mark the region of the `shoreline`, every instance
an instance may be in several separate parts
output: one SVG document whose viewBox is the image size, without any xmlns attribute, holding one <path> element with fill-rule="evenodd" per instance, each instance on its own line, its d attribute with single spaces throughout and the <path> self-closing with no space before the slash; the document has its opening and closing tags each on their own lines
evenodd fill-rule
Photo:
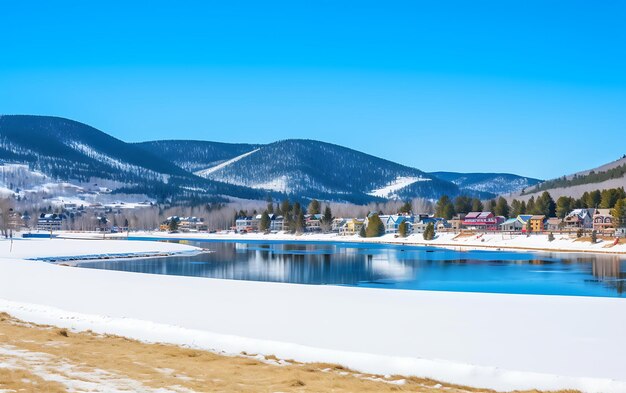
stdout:
<svg viewBox="0 0 626 393">
<path fill-rule="evenodd" d="M 334 234 L 310 234 L 296 235 L 280 233 L 276 234 L 223 234 L 189 233 L 136 232 L 129 236 L 131 240 L 157 241 L 161 240 L 216 241 L 265 241 L 322 242 L 381 244 L 445 248 L 460 251 L 476 250 L 497 251 L 517 251 L 551 253 L 580 253 L 602 255 L 626 256 L 626 239 L 622 239 L 618 245 L 608 247 L 610 242 L 602 240 L 594 244 L 557 234 L 552 242 L 548 241 L 548 235 L 514 235 L 509 239 L 502 239 L 503 234 L 486 234 L 480 237 L 481 241 L 477 240 L 475 235 L 457 238 L 458 234 L 448 233 L 442 233 L 430 242 L 422 239 L 422 235 L 411 235 L 405 238 L 397 238 L 392 235 L 386 235 L 376 238 L 361 238 L 356 235 L 348 236 L 341 236 Z M 111 234 L 110 238 L 114 239 L 127 238 L 126 234 Z M 95 234 L 83 233 L 81 238 L 91 238 Z M 60 238 L 66 238 L 66 234 L 59 234 Z"/>
<path fill-rule="evenodd" d="M 74 266 L 66 263 L 71 262 L 84 262 L 104 260 L 116 260 L 131 259 L 135 260 L 151 258 L 182 256 L 188 255 L 192 256 L 203 253 L 207 253 L 210 252 L 206 250 L 204 251 L 192 251 L 188 252 L 184 251 L 178 252 L 156 252 L 134 253 L 110 254 L 74 255 L 76 256 L 60 256 L 42 257 L 28 258 L 27 260 L 46 262 L 56 264 L 65 264 L 68 266 Z"/>
</svg>

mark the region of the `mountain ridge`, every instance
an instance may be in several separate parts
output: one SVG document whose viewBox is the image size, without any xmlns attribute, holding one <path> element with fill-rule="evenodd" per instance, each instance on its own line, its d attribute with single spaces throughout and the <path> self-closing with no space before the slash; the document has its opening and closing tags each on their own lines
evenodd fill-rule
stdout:
<svg viewBox="0 0 626 393">
<path fill-rule="evenodd" d="M 626 154 L 622 157 L 591 169 L 587 169 L 557 178 L 547 180 L 527 189 L 511 194 L 509 198 L 515 198 L 521 200 L 526 200 L 545 191 L 549 192 L 555 199 L 561 196 L 568 196 L 578 198 L 582 196 L 585 192 L 621 187 L 626 188 Z"/>
<path fill-rule="evenodd" d="M 24 163 L 54 178 L 87 182 L 97 179 L 107 179 L 115 185 L 115 192 L 153 194 L 162 199 L 183 196 L 188 199 L 211 195 L 252 199 L 264 199 L 268 194 L 277 197 L 313 198 L 360 203 L 390 199 L 409 199 L 417 197 L 435 199 L 444 194 L 451 196 L 462 194 L 489 199 L 496 194 L 476 188 L 465 187 L 421 170 L 335 144 L 309 139 L 287 139 L 265 144 L 231 143 L 177 139 L 128 143 L 113 137 L 102 131 L 78 121 L 53 116 L 3 115 L 0 119 L 0 161 Z"/>
</svg>

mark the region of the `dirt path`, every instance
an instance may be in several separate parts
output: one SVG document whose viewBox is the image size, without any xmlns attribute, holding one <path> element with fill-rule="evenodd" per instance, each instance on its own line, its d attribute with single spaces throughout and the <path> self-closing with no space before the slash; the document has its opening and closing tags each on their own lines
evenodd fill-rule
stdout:
<svg viewBox="0 0 626 393">
<path fill-rule="evenodd" d="M 468 392 L 487 391 L 444 384 L 425 379 L 360 374 L 335 365 L 321 364 L 305 364 L 245 354 L 235 357 L 162 344 L 147 344 L 117 336 L 99 335 L 90 332 L 76 333 L 53 327 L 36 325 L 20 321 L 0 312 L 0 393 L 15 392 L 156 392 L 160 393 L 219 392 L 381 392 L 393 391 L 464 393 Z"/>
</svg>

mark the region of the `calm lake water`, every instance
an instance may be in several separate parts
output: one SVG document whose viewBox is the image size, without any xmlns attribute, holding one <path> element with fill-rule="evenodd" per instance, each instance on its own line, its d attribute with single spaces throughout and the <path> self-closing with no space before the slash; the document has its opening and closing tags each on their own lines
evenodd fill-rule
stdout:
<svg viewBox="0 0 626 393">
<path fill-rule="evenodd" d="M 492 251 L 470 251 L 464 252 L 435 248 L 393 245 L 316 242 L 305 243 L 249 241 L 180 241 L 212 251 L 201 255 L 133 260 L 114 260 L 79 262 L 80 267 L 158 274 L 209 277 L 213 278 L 309 284 L 401 289 L 504 293 L 624 297 L 626 274 L 626 260 L 617 256 L 598 256 L 583 254 L 562 254 Z"/>
</svg>

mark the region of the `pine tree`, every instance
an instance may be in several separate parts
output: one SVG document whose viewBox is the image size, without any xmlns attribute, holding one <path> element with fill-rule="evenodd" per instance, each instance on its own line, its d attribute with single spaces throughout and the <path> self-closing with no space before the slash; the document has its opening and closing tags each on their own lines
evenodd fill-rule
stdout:
<svg viewBox="0 0 626 393">
<path fill-rule="evenodd" d="M 626 224 L 625 220 L 626 216 L 626 199 L 619 199 L 615 204 L 613 209 L 611 210 L 611 214 L 613 217 L 615 228 L 620 227 Z"/>
<path fill-rule="evenodd" d="M 528 201 L 526 205 L 526 214 L 536 214 L 535 211 L 535 199 L 533 195 Z"/>
<path fill-rule="evenodd" d="M 282 215 L 286 218 L 289 215 L 292 208 L 288 199 L 286 199 L 282 201 L 280 209 L 281 215 Z"/>
<path fill-rule="evenodd" d="M 366 230 L 364 225 L 363 224 L 360 228 L 359 232 L 359 236 L 363 238 L 367 237 Z"/>
<path fill-rule="evenodd" d="M 274 208 L 273 201 L 271 196 L 268 196 L 267 203 L 267 210 L 268 214 L 273 214 L 274 212 Z"/>
<path fill-rule="evenodd" d="M 178 219 L 174 217 L 172 217 L 169 222 L 168 224 L 168 228 L 170 232 L 176 232 L 178 229 Z"/>
<path fill-rule="evenodd" d="M 556 213 L 556 204 L 550 194 L 546 191 L 544 191 L 540 197 L 542 206 L 540 211 L 539 214 L 543 214 L 547 217 L 554 217 Z"/>
<path fill-rule="evenodd" d="M 572 197 L 562 196 L 557 199 L 556 204 L 556 216 L 561 219 L 564 219 L 571 210 L 573 210 L 573 206 L 574 202 Z"/>
<path fill-rule="evenodd" d="M 617 202 L 617 201 L 626 197 L 626 195 L 623 188 L 615 188 L 611 189 L 606 189 L 601 192 L 601 197 L 600 208 L 613 208 Z"/>
<path fill-rule="evenodd" d="M 484 207 L 480 199 L 476 198 L 473 198 L 472 201 L 472 205 L 471 210 L 474 212 L 482 212 L 484 208 Z"/>
<path fill-rule="evenodd" d="M 592 244 L 595 244 L 597 241 L 597 235 L 596 230 L 592 230 L 591 234 L 591 238 L 590 240 Z"/>
<path fill-rule="evenodd" d="M 522 214 L 523 214 L 522 209 L 522 204 L 519 200 L 515 199 L 511 202 L 510 217 L 516 217 Z"/>
<path fill-rule="evenodd" d="M 412 211 L 412 206 L 410 202 L 408 201 L 406 201 L 400 208 L 398 212 L 398 213 L 405 214 L 410 214 Z"/>
<path fill-rule="evenodd" d="M 592 208 L 597 208 L 600 206 L 602 199 L 601 191 L 597 190 L 594 191 L 588 194 L 587 207 Z"/>
<path fill-rule="evenodd" d="M 399 225 L 398 229 L 398 233 L 400 237 L 404 237 L 403 238 L 408 236 L 408 225 L 406 221 L 404 221 Z"/>
<path fill-rule="evenodd" d="M 495 212 L 497 204 L 495 199 L 492 199 L 488 201 L 486 211 L 491 212 Z"/>
<path fill-rule="evenodd" d="M 292 233 L 297 233 L 299 229 L 303 230 L 304 226 L 303 224 L 298 222 L 300 217 L 302 213 L 301 208 L 301 206 L 299 202 L 295 202 L 293 206 L 289 223 L 289 231 Z"/>
<path fill-rule="evenodd" d="M 366 237 L 377 237 L 382 236 L 385 232 L 385 228 L 378 214 L 374 213 L 369 217 L 367 226 L 366 231 Z"/>
<path fill-rule="evenodd" d="M 454 211 L 454 207 L 452 203 L 447 195 L 441 196 L 436 205 L 435 212 L 436 217 L 442 217 L 446 219 L 450 219 L 454 216 L 455 212 Z"/>
<path fill-rule="evenodd" d="M 469 197 L 463 196 L 459 196 L 455 198 L 454 203 L 454 207 L 455 213 L 460 214 L 464 214 L 469 213 L 472 208 L 472 201 Z"/>
<path fill-rule="evenodd" d="M 497 216 L 503 216 L 508 218 L 509 214 L 509 206 L 505 198 L 501 197 L 499 197 L 496 205 L 494 214 Z"/>
<path fill-rule="evenodd" d="M 300 210 L 299 214 L 296 217 L 295 228 L 295 232 L 301 234 L 299 233 L 304 233 L 305 229 L 305 222 L 304 213 Z"/>
<path fill-rule="evenodd" d="M 259 231 L 264 232 L 268 231 L 270 228 L 270 219 L 269 215 L 267 211 L 264 211 L 261 217 L 259 224 Z"/>
<path fill-rule="evenodd" d="M 428 223 L 424 231 L 423 236 L 424 240 L 433 240 L 435 234 L 434 225 L 431 221 L 430 223 Z"/>
<path fill-rule="evenodd" d="M 326 233 L 330 231 L 332 227 L 332 223 L 333 219 L 331 209 L 329 205 L 325 205 L 324 213 L 321 220 L 322 231 Z"/>
<path fill-rule="evenodd" d="M 321 212 L 321 208 L 320 203 L 318 200 L 314 199 L 309 203 L 308 207 L 307 212 L 308 210 L 308 214 L 320 214 Z"/>
</svg>

